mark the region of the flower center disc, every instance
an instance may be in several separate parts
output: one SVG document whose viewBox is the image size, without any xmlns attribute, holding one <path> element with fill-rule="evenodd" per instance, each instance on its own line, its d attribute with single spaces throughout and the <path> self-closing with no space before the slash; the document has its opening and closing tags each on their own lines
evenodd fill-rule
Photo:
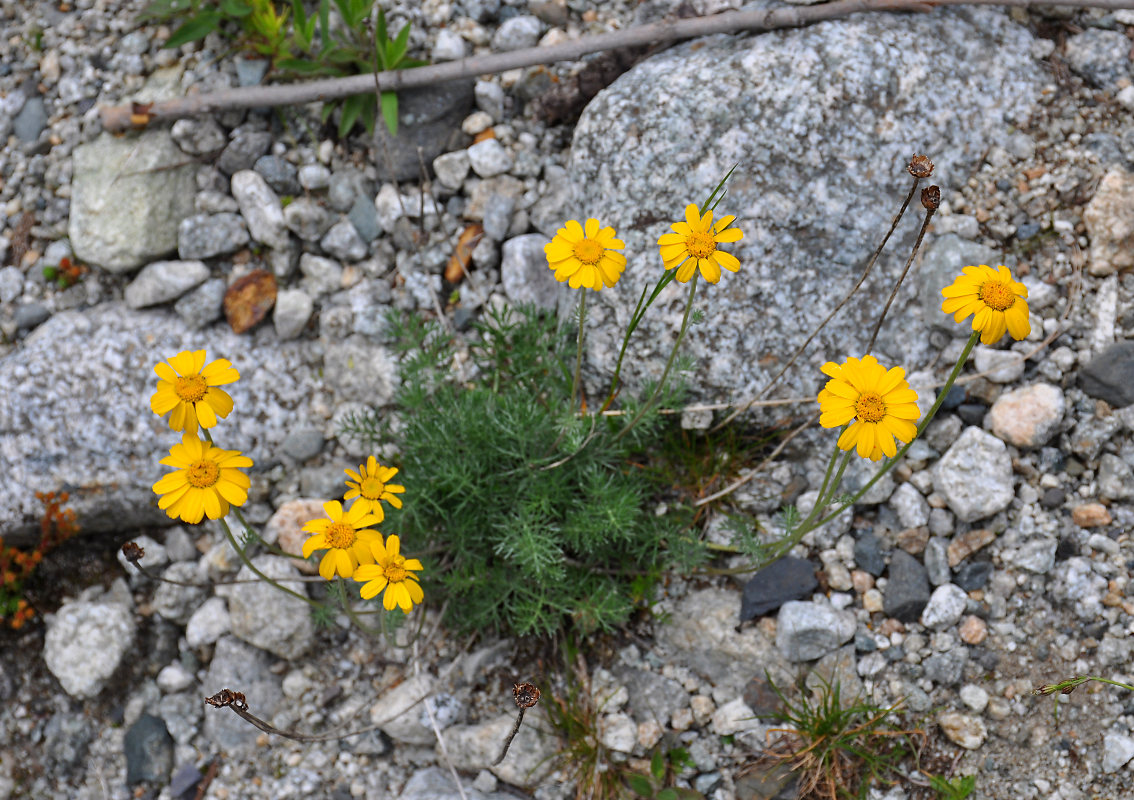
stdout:
<svg viewBox="0 0 1134 800">
<path fill-rule="evenodd" d="M 398 563 L 392 563 L 386 566 L 384 570 L 385 575 L 388 581 L 392 583 L 400 582 L 405 580 L 407 576 L 407 572 L 402 565 L 403 560 L 399 557 Z"/>
<path fill-rule="evenodd" d="M 200 489 L 211 487 L 216 483 L 219 477 L 219 467 L 214 461 L 207 459 L 203 459 L 190 465 L 187 469 L 187 480 L 192 487 Z"/>
<path fill-rule="evenodd" d="M 686 247 L 691 256 L 698 258 L 705 258 L 716 251 L 716 243 L 712 236 L 707 232 L 694 232 L 686 238 Z"/>
<path fill-rule="evenodd" d="M 1007 285 L 999 281 L 987 281 L 980 286 L 978 294 L 980 300 L 987 306 L 997 311 L 1004 311 L 1013 306 L 1017 298 Z"/>
<path fill-rule="evenodd" d="M 360 492 L 363 497 L 370 500 L 376 500 L 380 499 L 385 487 L 384 483 L 376 478 L 372 477 L 367 477 L 360 483 Z"/>
<path fill-rule="evenodd" d="M 337 522 L 331 524 L 326 530 L 324 535 L 329 547 L 334 548 L 345 549 L 350 547 L 356 542 L 356 533 L 354 528 L 347 523 Z"/>
<path fill-rule="evenodd" d="M 178 377 L 175 387 L 175 392 L 182 401 L 193 403 L 200 402 L 204 397 L 208 388 L 204 378 L 199 375 L 193 375 L 185 377 Z"/>
<path fill-rule="evenodd" d="M 885 414 L 885 405 L 881 397 L 878 394 L 871 392 L 861 394 L 855 404 L 855 410 L 857 419 L 862 422 L 869 423 L 876 423 L 881 421 Z"/>
<path fill-rule="evenodd" d="M 595 240 L 585 238 L 574 246 L 574 255 L 580 261 L 586 264 L 595 264 L 601 257 L 603 250 L 602 246 Z"/>
</svg>

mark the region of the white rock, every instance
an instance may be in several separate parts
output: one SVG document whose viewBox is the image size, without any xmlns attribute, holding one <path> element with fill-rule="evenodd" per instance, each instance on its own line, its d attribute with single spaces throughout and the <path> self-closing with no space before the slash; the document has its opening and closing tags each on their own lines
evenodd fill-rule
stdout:
<svg viewBox="0 0 1134 800">
<path fill-rule="evenodd" d="M 601 728 L 601 743 L 609 749 L 617 752 L 628 753 L 632 752 L 637 742 L 637 726 L 628 714 L 620 712 L 604 716 Z"/>
<path fill-rule="evenodd" d="M 252 170 L 241 170 L 232 175 L 231 182 L 231 191 L 239 207 L 252 239 L 277 250 L 285 249 L 289 242 L 289 234 L 279 198 L 260 174 Z"/>
<path fill-rule="evenodd" d="M 964 522 L 973 522 L 992 515 L 1008 507 L 1014 497 L 1012 465 L 1004 442 L 976 427 L 968 427 L 932 469 L 935 489 L 942 495 L 955 515 Z"/>
<path fill-rule="evenodd" d="M 185 636 L 189 646 L 195 648 L 214 643 L 231 630 L 231 622 L 225 600 L 219 597 L 211 597 L 192 614 L 187 622 Z"/>
<path fill-rule="evenodd" d="M 957 623 L 963 615 L 967 604 L 967 596 L 963 589 L 951 583 L 946 583 L 936 588 L 921 615 L 921 623 L 926 627 L 941 629 L 949 627 Z"/>
<path fill-rule="evenodd" d="M 468 174 L 470 167 L 469 155 L 465 149 L 443 154 L 434 159 L 433 168 L 439 183 L 449 189 L 456 190 L 460 188 Z"/>
<path fill-rule="evenodd" d="M 178 662 L 174 662 L 161 669 L 156 678 L 156 683 L 163 693 L 170 694 L 182 691 L 189 688 L 195 681 L 195 677 Z"/>
<path fill-rule="evenodd" d="M 1019 447 L 1038 447 L 1044 444 L 1056 433 L 1063 418 L 1066 405 L 1063 392 L 1059 387 L 1046 383 L 1038 383 L 1009 391 L 1001 395 L 994 403 L 988 414 L 988 424 L 993 434 L 1009 444 Z"/>
<path fill-rule="evenodd" d="M 1102 762 L 1102 770 L 1106 773 L 1114 773 L 1128 763 L 1134 756 L 1134 737 L 1123 734 L 1110 732 L 1104 735 L 1104 752 Z"/>
<path fill-rule="evenodd" d="M 1001 384 L 1010 383 L 1016 380 L 1023 374 L 1025 363 L 1021 354 L 1011 350 L 1001 350 L 981 345 L 976 348 L 974 355 L 975 365 L 978 372 L 985 373 L 990 381 Z"/>
<path fill-rule="evenodd" d="M 989 695 L 986 690 L 973 684 L 966 684 L 960 690 L 959 694 L 962 701 L 973 711 L 980 714 L 987 707 L 989 700 Z"/>
<path fill-rule="evenodd" d="M 169 560 L 165 547 L 146 535 L 142 535 L 133 538 L 133 542 L 144 550 L 144 554 L 138 562 L 142 567 L 152 572 L 165 565 Z M 129 562 L 120 548 L 117 552 L 116 557 L 126 573 L 131 576 L 141 574 L 139 569 Z"/>
<path fill-rule="evenodd" d="M 987 729 L 982 720 L 976 717 L 958 712 L 944 712 L 938 716 L 938 723 L 945 734 L 952 742 L 964 748 L 972 750 L 979 748 L 987 737 Z"/>
<path fill-rule="evenodd" d="M 133 644 L 137 625 L 132 610 L 117 603 L 99 602 L 74 602 L 63 605 L 48 622 L 44 645 L 44 657 L 47 667 L 60 682 L 66 692 L 75 698 L 88 698 L 96 696 L 110 679 Z"/>
<path fill-rule="evenodd" d="M 277 335 L 282 340 L 293 339 L 301 333 L 309 321 L 314 309 L 314 302 L 308 293 L 300 289 L 285 289 L 278 293 L 273 312 L 273 321 Z"/>
<path fill-rule="evenodd" d="M 514 157 L 511 151 L 506 148 L 495 138 L 489 138 L 472 145 L 467 150 L 472 170 L 479 176 L 483 178 L 488 178 L 508 172 L 513 167 Z"/>
<path fill-rule="evenodd" d="M 761 722 L 750 707 L 745 704 L 743 698 L 736 698 L 721 706 L 712 714 L 711 727 L 714 733 L 721 736 L 735 734 L 743 731 L 756 729 L 761 727 Z"/>
</svg>

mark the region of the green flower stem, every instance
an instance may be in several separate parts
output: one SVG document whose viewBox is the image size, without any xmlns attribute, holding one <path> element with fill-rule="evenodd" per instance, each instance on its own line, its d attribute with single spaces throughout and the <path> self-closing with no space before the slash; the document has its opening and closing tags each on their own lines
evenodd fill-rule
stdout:
<svg viewBox="0 0 1134 800">
<path fill-rule="evenodd" d="M 840 450 L 836 442 L 830 458 L 828 462 L 824 477 L 811 511 L 808 516 L 799 526 L 807 525 L 817 513 L 820 506 L 820 499 L 824 497 L 831 479 Z"/>
<path fill-rule="evenodd" d="M 667 361 L 661 377 L 650 396 L 626 426 L 614 436 L 612 441 L 616 442 L 628 434 L 650 409 L 662 391 L 679 349 L 687 332 L 689 324 L 700 273 L 695 271 L 690 284 L 690 289 L 680 330 Z"/>
<path fill-rule="evenodd" d="M 381 639 L 385 633 L 385 616 L 383 615 L 380 621 L 380 629 L 374 629 L 364 624 L 352 607 L 348 597 L 344 578 L 338 577 L 337 584 L 339 598 L 344 611 L 353 625 L 363 633 L 372 638 L 377 639 Z"/>
<path fill-rule="evenodd" d="M 577 343 L 577 350 L 571 397 L 571 412 L 573 415 L 576 411 L 576 399 L 580 386 L 581 363 L 583 354 L 585 311 L 586 307 L 587 289 L 583 287 L 580 294 L 578 313 L 579 321 L 579 327 Z"/>
<path fill-rule="evenodd" d="M 980 331 L 974 331 L 971 335 L 957 362 L 943 387 L 939 390 L 936 400 L 922 421 L 918 426 L 914 437 L 897 452 L 894 458 L 887 460 L 873 478 L 868 482 L 845 504 L 815 524 L 816 527 L 830 521 L 856 502 L 898 462 L 931 422 L 952 387 L 980 336 Z"/>
<path fill-rule="evenodd" d="M 219 521 L 230 544 L 234 549 L 245 566 L 261 579 L 283 592 L 300 599 L 315 608 L 322 608 L 322 605 L 303 594 L 298 593 L 282 585 L 255 567 L 236 540 L 223 516 Z"/>
<path fill-rule="evenodd" d="M 270 544 L 263 540 L 258 531 L 252 528 L 244 517 L 240 508 L 233 506 L 232 509 L 245 531 L 249 532 L 255 536 L 259 545 L 271 554 L 295 560 L 305 560 L 300 557 L 288 552 L 277 546 Z"/>
</svg>

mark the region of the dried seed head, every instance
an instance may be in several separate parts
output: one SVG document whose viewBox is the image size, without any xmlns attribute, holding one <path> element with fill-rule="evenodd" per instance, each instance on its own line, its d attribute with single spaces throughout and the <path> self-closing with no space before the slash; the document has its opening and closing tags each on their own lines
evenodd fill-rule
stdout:
<svg viewBox="0 0 1134 800">
<path fill-rule="evenodd" d="M 217 708 L 232 706 L 244 711 L 248 711 L 248 705 L 245 696 L 241 693 L 225 688 L 213 696 L 205 698 L 205 702 Z"/>
<path fill-rule="evenodd" d="M 930 211 L 936 211 L 940 204 L 940 188 L 934 184 L 922 190 L 921 197 L 921 202 L 924 208 Z"/>
<path fill-rule="evenodd" d="M 133 541 L 129 541 L 122 546 L 122 552 L 127 561 L 136 566 L 140 560 L 144 557 L 145 553 L 144 549 Z"/>
<path fill-rule="evenodd" d="M 921 179 L 930 177 L 934 169 L 934 164 L 927 156 L 919 154 L 912 157 L 906 169 L 913 177 Z"/>
<path fill-rule="evenodd" d="M 524 709 L 531 708 L 537 704 L 541 695 L 540 690 L 532 684 L 528 683 L 514 684 L 513 693 L 514 699 L 518 707 Z"/>
</svg>

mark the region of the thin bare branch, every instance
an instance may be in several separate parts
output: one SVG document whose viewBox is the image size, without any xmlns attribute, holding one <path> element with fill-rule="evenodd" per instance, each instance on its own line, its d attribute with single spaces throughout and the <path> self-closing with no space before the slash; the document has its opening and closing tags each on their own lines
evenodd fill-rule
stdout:
<svg viewBox="0 0 1134 800">
<path fill-rule="evenodd" d="M 1036 0 L 838 0 L 830 3 L 804 7 L 792 6 L 777 9 L 729 12 L 711 16 L 663 21 L 553 45 L 471 57 L 423 67 L 299 83 L 233 88 L 135 108 L 131 105 L 100 108 L 100 115 L 104 129 L 117 132 L 130 128 L 136 121 L 167 120 L 225 110 L 299 104 L 330 100 L 373 91 L 403 90 L 442 83 L 529 66 L 576 60 L 590 53 L 740 31 L 761 32 L 807 25 L 869 11 L 928 12 L 941 5 L 993 5 L 1026 7 L 1052 4 Z M 1134 0 L 1066 0 L 1056 5 L 1079 8 L 1134 9 Z"/>
</svg>

